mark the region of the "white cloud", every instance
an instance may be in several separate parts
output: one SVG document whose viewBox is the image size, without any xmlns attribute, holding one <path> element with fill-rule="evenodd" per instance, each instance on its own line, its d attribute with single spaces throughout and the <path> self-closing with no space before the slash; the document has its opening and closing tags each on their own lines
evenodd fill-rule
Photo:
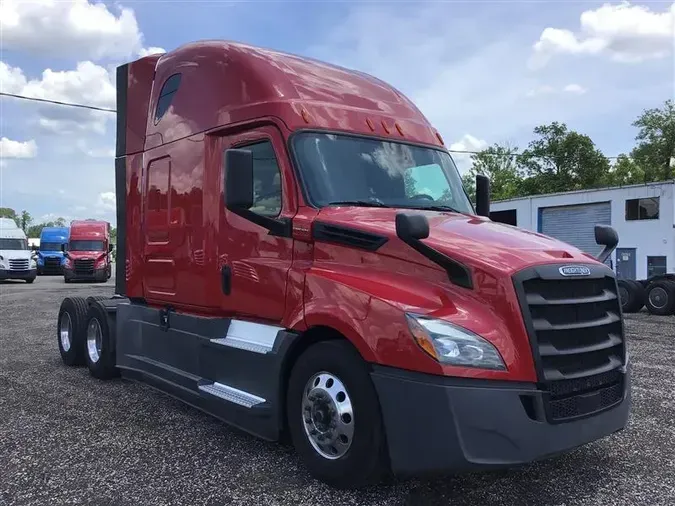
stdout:
<svg viewBox="0 0 675 506">
<path fill-rule="evenodd" d="M 469 134 L 465 134 L 461 139 L 451 144 L 448 149 L 450 150 L 453 159 L 461 174 L 468 172 L 472 165 L 470 153 L 454 153 L 451 151 L 480 151 L 488 147 L 488 144 L 485 140 L 477 138 Z"/>
<path fill-rule="evenodd" d="M 530 89 L 526 94 L 526 96 L 530 97 L 554 95 L 558 95 L 564 93 L 575 95 L 580 95 L 585 94 L 588 90 L 584 87 L 575 83 L 570 83 L 561 88 L 557 88 L 550 85 L 543 85 Z"/>
<path fill-rule="evenodd" d="M 143 57 L 155 54 L 161 54 L 166 53 L 166 49 L 159 47 L 151 47 L 147 48 L 142 48 L 138 53 L 138 57 Z"/>
<path fill-rule="evenodd" d="M 115 75 L 103 67 L 87 61 L 77 63 L 75 70 L 58 71 L 47 68 L 40 78 L 28 80 L 21 69 L 0 62 L 0 81 L 4 82 L 3 91 L 35 98 L 87 105 L 114 110 L 116 105 Z M 115 119 L 114 113 L 79 108 L 45 104 L 36 104 L 39 117 L 37 124 L 44 131 L 57 134 L 71 134 L 75 132 L 84 132 L 93 131 L 100 134 L 105 133 L 106 121 Z"/>
<path fill-rule="evenodd" d="M 37 146 L 36 141 L 32 139 L 27 141 L 17 141 L 9 139 L 5 136 L 0 139 L 0 159 L 7 159 L 11 158 L 16 159 L 22 159 L 35 158 L 37 155 Z"/>
<path fill-rule="evenodd" d="M 98 196 L 98 199 L 96 205 L 96 214 L 105 214 L 113 212 L 116 210 L 116 197 L 115 192 L 109 191 L 105 192 L 101 192 Z"/>
<path fill-rule="evenodd" d="M 96 60 L 104 58 L 129 58 L 143 49 L 143 37 L 132 9 L 116 6 L 114 10 L 102 3 L 85 0 L 3 0 L 0 6 L 0 30 L 3 35 L 3 45 L 5 49 L 25 51 L 47 56 L 86 58 Z"/>
<path fill-rule="evenodd" d="M 614 61 L 628 63 L 638 63 L 646 60 L 666 58 L 672 52 L 675 44 L 675 2 L 664 11 L 653 10 L 649 7 L 640 5 L 631 5 L 629 1 L 613 5 L 607 3 L 596 9 L 584 11 L 580 17 L 580 28 L 576 33 L 567 29 L 549 27 L 543 30 L 539 39 L 533 46 L 534 52 L 529 64 L 533 68 L 543 67 L 555 54 L 590 55 L 606 54 Z"/>
<path fill-rule="evenodd" d="M 115 158 L 115 149 L 111 148 L 91 147 L 85 139 L 78 139 L 75 144 L 77 150 L 91 157 L 96 158 Z"/>
<path fill-rule="evenodd" d="M 579 95 L 587 93 L 587 89 L 580 85 L 575 83 L 573 83 L 565 86 L 563 89 L 564 92 L 575 94 L 579 94 Z"/>
</svg>

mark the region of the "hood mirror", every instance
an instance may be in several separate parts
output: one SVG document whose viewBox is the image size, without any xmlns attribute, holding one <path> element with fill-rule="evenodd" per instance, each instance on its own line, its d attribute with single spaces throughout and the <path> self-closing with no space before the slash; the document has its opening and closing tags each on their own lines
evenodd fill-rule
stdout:
<svg viewBox="0 0 675 506">
<path fill-rule="evenodd" d="M 618 234 L 613 227 L 606 225 L 596 225 L 594 230 L 596 243 L 605 247 L 597 257 L 598 261 L 604 263 L 614 250 L 618 244 L 619 241 Z"/>
<path fill-rule="evenodd" d="M 398 213 L 395 218 L 396 230 L 397 236 L 405 242 L 412 240 L 417 240 L 426 239 L 430 233 L 428 220 L 424 214 L 414 214 Z"/>
</svg>

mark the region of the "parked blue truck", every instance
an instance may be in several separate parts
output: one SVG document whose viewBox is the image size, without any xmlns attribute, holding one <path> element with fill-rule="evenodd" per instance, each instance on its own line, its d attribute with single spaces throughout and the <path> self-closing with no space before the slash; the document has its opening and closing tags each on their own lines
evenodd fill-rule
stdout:
<svg viewBox="0 0 675 506">
<path fill-rule="evenodd" d="M 62 249 L 62 245 L 67 244 L 69 239 L 69 227 L 44 227 L 40 235 L 40 245 L 38 250 L 37 263 L 38 275 L 49 274 L 59 275 L 63 273 L 63 266 L 65 262 L 65 258 Z"/>
</svg>

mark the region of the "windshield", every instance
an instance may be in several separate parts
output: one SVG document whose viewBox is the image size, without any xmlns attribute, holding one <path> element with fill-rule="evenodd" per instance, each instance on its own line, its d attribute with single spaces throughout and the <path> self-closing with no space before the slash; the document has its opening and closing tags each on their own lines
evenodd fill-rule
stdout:
<svg viewBox="0 0 675 506">
<path fill-rule="evenodd" d="M 75 240 L 70 242 L 68 249 L 70 251 L 104 251 L 104 245 L 103 241 L 87 240 Z"/>
<path fill-rule="evenodd" d="M 0 238 L 0 250 L 28 250 L 28 243 L 26 239 L 16 238 Z"/>
<path fill-rule="evenodd" d="M 460 212 L 473 214 L 473 208 L 462 186 L 461 178 L 449 154 L 436 149 L 368 138 L 310 132 L 298 133 L 292 142 L 302 176 L 313 204 L 320 206 L 342 203 L 357 205 L 375 205 L 416 208 L 448 208 Z"/>
<path fill-rule="evenodd" d="M 45 251 L 61 251 L 61 243 L 51 242 L 41 242 L 40 246 L 40 250 Z"/>
</svg>

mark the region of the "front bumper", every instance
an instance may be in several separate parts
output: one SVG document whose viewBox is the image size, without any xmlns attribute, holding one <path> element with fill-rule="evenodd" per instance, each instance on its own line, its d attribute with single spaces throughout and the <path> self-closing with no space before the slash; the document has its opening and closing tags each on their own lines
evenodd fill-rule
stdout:
<svg viewBox="0 0 675 506">
<path fill-rule="evenodd" d="M 22 271 L 14 270 L 6 270 L 0 268 L 0 280 L 17 279 L 22 280 L 31 279 L 35 279 L 37 275 L 37 269 L 21 270 Z"/>
<path fill-rule="evenodd" d="M 107 274 L 108 270 L 105 267 L 101 269 L 96 269 L 88 273 L 76 273 L 73 269 L 69 269 L 64 267 L 63 270 L 64 278 L 69 281 L 97 281 L 99 282 L 108 280 Z"/>
<path fill-rule="evenodd" d="M 630 365 L 625 370 L 623 396 L 618 403 L 607 409 L 577 420 L 553 424 L 546 421 L 544 406 L 545 392 L 538 390 L 535 384 L 499 382 L 433 376 L 374 365 L 371 375 L 379 397 L 387 439 L 392 471 L 399 476 L 414 476 L 480 469 L 500 468 L 524 464 L 556 455 L 609 435 L 624 428 L 627 422 L 631 403 L 630 384 Z"/>
</svg>

